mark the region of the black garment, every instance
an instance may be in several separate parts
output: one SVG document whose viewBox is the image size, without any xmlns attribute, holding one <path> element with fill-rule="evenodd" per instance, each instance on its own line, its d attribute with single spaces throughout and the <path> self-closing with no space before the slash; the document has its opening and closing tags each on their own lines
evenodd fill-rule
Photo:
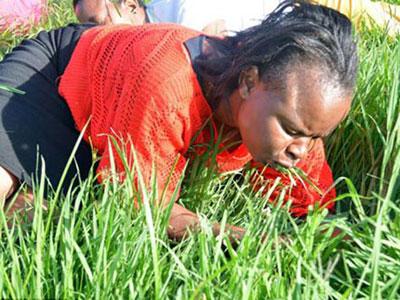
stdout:
<svg viewBox="0 0 400 300">
<path fill-rule="evenodd" d="M 200 62 L 207 60 L 207 55 L 204 50 L 205 44 L 210 38 L 204 35 L 201 35 L 187 40 L 184 44 L 189 53 L 193 69 L 196 74 L 197 79 L 203 92 L 208 103 L 212 110 L 212 111 L 216 111 L 219 101 L 209 99 L 205 93 L 208 90 L 205 78 L 201 75 L 205 73 L 201 71 Z"/>
<path fill-rule="evenodd" d="M 56 188 L 78 138 L 79 134 L 75 127 L 73 119 L 68 107 L 58 92 L 57 80 L 63 73 L 71 57 L 75 47 L 82 33 L 93 25 L 87 24 L 85 25 L 70 25 L 66 27 L 48 32 L 40 32 L 36 38 L 24 41 L 0 62 L 0 83 L 24 91 L 25 95 L 11 93 L 0 89 L 0 165 L 11 172 L 22 181 L 32 186 L 32 181 L 39 177 L 42 165 L 40 157 L 44 158 L 46 175 L 54 189 Z M 82 140 L 75 155 L 75 162 L 68 171 L 64 185 L 66 189 L 72 182 L 77 183 L 77 174 L 82 178 L 86 178 L 92 163 L 91 147 Z"/>
<path fill-rule="evenodd" d="M 202 35 L 195 37 L 188 40 L 183 43 L 188 51 L 193 69 L 195 71 L 197 79 L 203 91 L 205 91 L 206 87 L 205 82 L 201 75 L 198 64 L 197 65 L 197 60 L 200 59 L 204 58 L 203 47 L 204 42 L 205 44 L 206 36 Z M 211 108 L 215 111 L 216 107 L 215 108 L 212 102 L 211 104 L 208 98 L 207 101 Z"/>
</svg>

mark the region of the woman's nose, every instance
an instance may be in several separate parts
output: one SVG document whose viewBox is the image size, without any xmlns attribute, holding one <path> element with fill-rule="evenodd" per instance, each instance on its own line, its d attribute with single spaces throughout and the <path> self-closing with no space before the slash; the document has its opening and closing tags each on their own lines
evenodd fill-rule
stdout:
<svg viewBox="0 0 400 300">
<path fill-rule="evenodd" d="M 300 160 L 305 157 L 307 153 L 309 148 L 310 138 L 306 137 L 302 137 L 297 139 L 286 148 L 286 155 L 289 159 L 293 161 L 293 164 L 297 163 Z"/>
</svg>

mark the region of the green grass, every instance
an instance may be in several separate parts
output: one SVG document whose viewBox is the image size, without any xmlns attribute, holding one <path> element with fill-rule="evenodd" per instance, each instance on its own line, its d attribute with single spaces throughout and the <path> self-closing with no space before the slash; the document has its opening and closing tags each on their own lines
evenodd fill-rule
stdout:
<svg viewBox="0 0 400 300">
<path fill-rule="evenodd" d="M 168 212 L 162 212 L 151 203 L 156 191 L 149 192 L 147 201 L 139 211 L 133 207 L 132 196 L 135 192 L 129 182 L 119 185 L 108 183 L 98 186 L 93 175 L 77 189 L 62 197 L 56 190 L 49 200 L 49 210 L 40 209 L 45 181 L 42 177 L 35 188 L 36 199 L 34 223 L 7 228 L 4 214 L 0 212 L 0 298 L 86 298 L 206 299 L 400 299 L 400 77 L 400 38 L 389 40 L 382 31 L 374 30 L 360 34 L 360 78 L 351 114 L 327 141 L 329 159 L 337 180 L 338 197 L 336 216 L 326 218 L 326 212 L 314 212 L 304 221 L 292 219 L 286 209 L 265 208 L 265 199 L 250 189 L 249 174 L 236 173 L 220 176 L 205 167 L 200 157 L 191 167 L 182 186 L 181 202 L 201 215 L 202 229 L 180 243 L 173 243 L 165 236 Z M 238 248 L 232 248 L 226 236 L 212 237 L 210 224 L 216 221 L 242 226 L 249 230 Z M 47 23 L 33 30 L 32 35 L 40 29 L 56 27 L 73 20 L 68 1 L 52 1 L 51 16 Z M 4 33 L 0 38 L 1 52 L 5 53 L 21 39 Z M 332 239 L 329 234 L 335 226 L 341 229 L 352 239 L 345 241 L 341 235 Z M 279 239 L 283 234 L 290 238 L 290 243 Z M 259 240 L 263 234 L 265 241 Z"/>
</svg>

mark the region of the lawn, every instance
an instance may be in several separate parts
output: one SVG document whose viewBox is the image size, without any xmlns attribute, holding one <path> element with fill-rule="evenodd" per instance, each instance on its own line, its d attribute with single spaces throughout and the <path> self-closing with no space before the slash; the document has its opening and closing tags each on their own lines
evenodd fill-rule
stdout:
<svg viewBox="0 0 400 300">
<path fill-rule="evenodd" d="M 133 208 L 132 197 L 133 190 L 129 182 L 119 186 L 107 181 L 104 185 L 96 185 L 94 175 L 82 183 L 80 189 L 61 196 L 57 188 L 49 199 L 49 208 L 46 212 L 40 208 L 46 178 L 40 178 L 35 186 L 36 202 L 34 219 L 32 223 L 7 228 L 4 213 L 0 212 L 0 298 L 66 298 L 208 299 L 400 299 L 400 38 L 388 38 L 384 31 L 376 29 L 359 32 L 360 68 L 357 90 L 350 115 L 327 140 L 327 154 L 335 175 L 338 194 L 335 216 L 328 216 L 326 211 L 312 211 L 306 220 L 293 219 L 285 208 L 265 207 L 265 198 L 251 190 L 249 176 L 238 173 L 218 175 L 211 169 L 204 166 L 204 157 L 193 162 L 182 185 L 181 203 L 201 214 L 202 228 L 180 243 L 171 242 L 166 235 L 166 223 L 169 211 L 161 211 L 151 204 L 155 196 L 155 191 L 149 191 L 140 210 Z M 55 0 L 50 3 L 50 16 L 46 23 L 33 30 L 30 37 L 40 30 L 58 27 L 74 20 L 69 0 Z M 213 237 L 210 226 L 216 220 L 244 227 L 249 231 L 237 248 L 232 247 L 226 236 Z M 7 33 L 0 35 L 0 57 L 21 39 Z M 330 232 L 339 227 L 344 233 L 332 239 Z"/>
</svg>

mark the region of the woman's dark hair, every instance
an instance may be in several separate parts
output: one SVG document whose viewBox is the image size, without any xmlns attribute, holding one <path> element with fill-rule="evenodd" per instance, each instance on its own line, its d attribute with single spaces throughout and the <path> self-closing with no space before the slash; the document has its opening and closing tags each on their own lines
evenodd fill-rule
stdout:
<svg viewBox="0 0 400 300">
<path fill-rule="evenodd" d="M 353 90 L 355 85 L 358 64 L 357 49 L 352 32 L 352 26 L 350 21 L 347 17 L 332 9 L 323 6 L 311 4 L 305 1 L 295 0 L 285 1 L 260 24 L 237 33 L 233 36 L 222 39 L 214 37 L 209 37 L 208 42 L 221 54 L 216 58 L 209 58 L 205 59 L 201 57 L 195 62 L 202 78 L 212 83 L 215 87 L 209 100 L 216 101 L 230 94 L 237 88 L 241 72 L 251 66 L 258 66 L 260 77 L 267 78 L 275 78 L 294 63 L 305 62 L 319 66 L 327 72 L 327 76 L 341 88 L 347 90 Z"/>
</svg>

